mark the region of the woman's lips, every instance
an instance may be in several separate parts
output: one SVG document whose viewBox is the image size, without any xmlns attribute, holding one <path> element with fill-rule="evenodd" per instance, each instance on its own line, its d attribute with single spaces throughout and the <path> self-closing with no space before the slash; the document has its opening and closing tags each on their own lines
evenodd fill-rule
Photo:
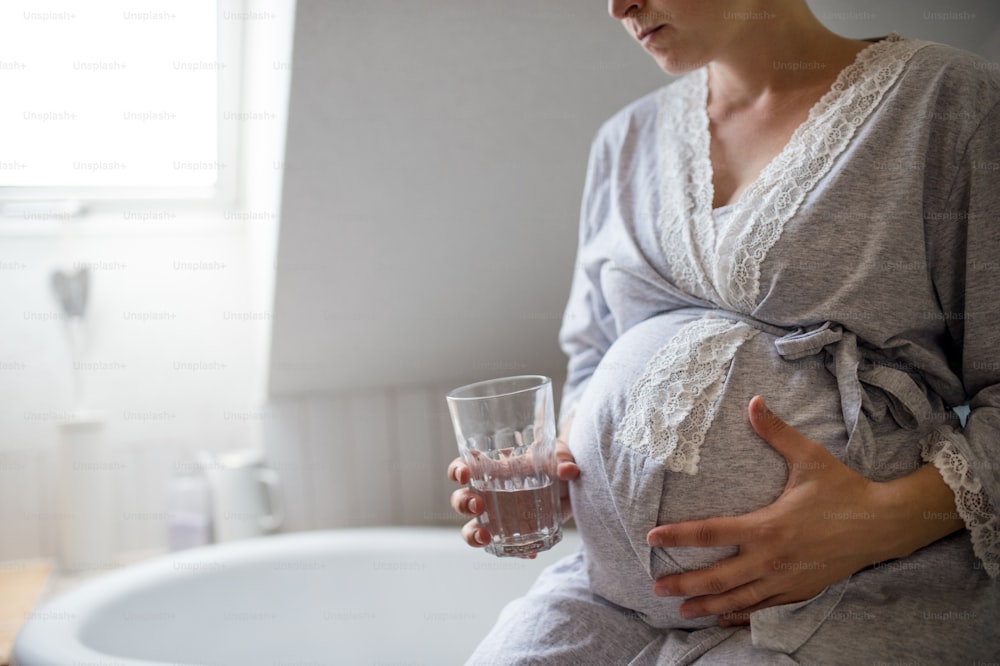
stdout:
<svg viewBox="0 0 1000 666">
<path fill-rule="evenodd" d="M 663 28 L 666 24 L 661 25 L 645 29 L 638 36 L 638 40 L 645 46 L 650 39 L 659 31 Z"/>
</svg>

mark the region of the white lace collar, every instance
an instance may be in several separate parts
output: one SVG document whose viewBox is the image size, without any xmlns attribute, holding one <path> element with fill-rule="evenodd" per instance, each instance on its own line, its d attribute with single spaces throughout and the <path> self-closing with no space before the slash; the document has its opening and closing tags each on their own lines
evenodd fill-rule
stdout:
<svg viewBox="0 0 1000 666">
<path fill-rule="evenodd" d="M 707 68 L 702 68 L 662 90 L 658 97 L 659 159 L 661 182 L 660 241 L 674 282 L 691 294 L 731 310 L 748 314 L 755 308 L 759 294 L 761 264 L 806 195 L 831 168 L 835 160 L 896 81 L 912 54 L 930 42 L 906 39 L 894 34 L 859 51 L 854 62 L 841 71 L 830 90 L 812 107 L 806 120 L 796 129 L 786 146 L 761 172 L 734 204 L 720 233 L 737 236 L 725 244 L 730 251 L 720 253 L 712 211 L 713 190 L 707 98 Z"/>
</svg>

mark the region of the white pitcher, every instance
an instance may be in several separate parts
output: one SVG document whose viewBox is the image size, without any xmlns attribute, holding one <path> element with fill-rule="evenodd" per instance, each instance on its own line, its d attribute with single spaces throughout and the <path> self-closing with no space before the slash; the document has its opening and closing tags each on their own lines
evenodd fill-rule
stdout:
<svg viewBox="0 0 1000 666">
<path fill-rule="evenodd" d="M 272 469 L 265 466 L 261 453 L 253 449 L 228 453 L 215 457 L 203 452 L 199 454 L 199 461 L 209 482 L 212 496 L 214 540 L 219 543 L 263 535 L 277 530 L 285 519 L 278 474 Z"/>
</svg>

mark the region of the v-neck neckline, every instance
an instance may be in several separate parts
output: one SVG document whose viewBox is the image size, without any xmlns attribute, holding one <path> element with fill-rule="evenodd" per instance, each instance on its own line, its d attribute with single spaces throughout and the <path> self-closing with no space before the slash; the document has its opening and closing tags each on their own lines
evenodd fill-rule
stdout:
<svg viewBox="0 0 1000 666">
<path fill-rule="evenodd" d="M 885 36 L 871 40 L 869 44 L 858 51 L 851 63 L 840 70 L 833 82 L 818 100 L 811 105 L 805 119 L 797 126 L 781 149 L 767 162 L 754 179 L 743 188 L 739 195 L 722 206 L 714 207 L 715 183 L 715 171 L 711 159 L 711 138 L 710 125 L 711 121 L 708 110 L 709 87 L 708 83 L 709 73 L 707 65 L 700 70 L 698 83 L 700 87 L 699 95 L 703 117 L 699 123 L 706 136 L 698 143 L 707 149 L 699 152 L 698 158 L 702 163 L 701 167 L 707 172 L 708 192 L 711 212 L 728 208 L 735 210 L 744 205 L 744 198 L 773 168 L 775 164 L 787 153 L 795 149 L 794 143 L 802 140 L 802 136 L 818 122 L 818 109 L 829 106 L 832 96 L 840 93 L 846 88 L 845 83 L 857 70 L 863 67 L 872 49 L 886 41 L 898 41 L 902 38 L 896 33 L 891 33 Z"/>
<path fill-rule="evenodd" d="M 813 105 L 806 120 L 796 128 L 785 147 L 761 171 L 728 208 L 716 231 L 715 211 L 712 207 L 713 193 L 707 106 L 707 73 L 704 67 L 673 85 L 663 88 L 659 97 L 658 124 L 663 130 L 658 157 L 661 177 L 660 244 L 674 284 L 697 297 L 735 312 L 752 313 L 759 297 L 762 264 L 784 228 L 819 181 L 829 173 L 837 159 L 898 78 L 912 55 L 928 43 L 891 34 L 858 51 L 854 61 L 840 72 L 828 92 Z"/>
</svg>

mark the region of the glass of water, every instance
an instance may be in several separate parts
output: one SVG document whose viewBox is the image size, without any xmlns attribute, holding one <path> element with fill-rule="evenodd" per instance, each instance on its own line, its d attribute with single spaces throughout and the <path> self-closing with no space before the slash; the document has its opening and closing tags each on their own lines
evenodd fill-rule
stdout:
<svg viewBox="0 0 1000 666">
<path fill-rule="evenodd" d="M 486 551 L 499 557 L 513 556 L 523 557 L 549 549 L 562 539 L 561 515 L 555 451 L 555 421 L 551 379 L 540 375 L 524 375 L 483 381 L 454 389 L 446 397 L 460 453 L 470 472 L 469 489 L 483 501 L 485 510 L 477 519 L 491 534 L 491 541 L 486 547 Z"/>
</svg>

